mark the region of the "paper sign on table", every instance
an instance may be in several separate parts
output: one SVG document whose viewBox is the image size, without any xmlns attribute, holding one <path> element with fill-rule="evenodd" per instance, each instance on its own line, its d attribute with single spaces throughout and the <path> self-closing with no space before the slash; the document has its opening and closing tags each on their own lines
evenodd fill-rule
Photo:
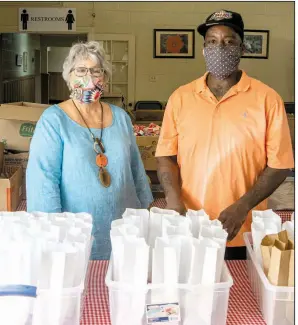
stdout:
<svg viewBox="0 0 298 325">
<path fill-rule="evenodd" d="M 172 325 L 176 325 L 181 320 L 179 303 L 166 303 L 164 304 L 151 304 L 146 306 L 146 310 L 147 324 L 150 325 L 154 324 L 155 325 L 161 324 Z"/>
</svg>

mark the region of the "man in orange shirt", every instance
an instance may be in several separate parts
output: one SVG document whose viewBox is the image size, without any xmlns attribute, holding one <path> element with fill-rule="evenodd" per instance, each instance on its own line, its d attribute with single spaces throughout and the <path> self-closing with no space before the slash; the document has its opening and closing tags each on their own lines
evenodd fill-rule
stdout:
<svg viewBox="0 0 298 325">
<path fill-rule="evenodd" d="M 219 218 L 229 235 L 227 246 L 240 248 L 235 251 L 240 259 L 245 251 L 243 239 L 243 233 L 250 230 L 252 209 L 264 210 L 267 206 L 266 199 L 275 191 L 288 175 L 289 169 L 294 167 L 293 154 L 287 117 L 281 97 L 271 88 L 259 81 L 250 77 L 244 71 L 237 69 L 244 49 L 243 44 L 244 25 L 240 13 L 222 10 L 209 16 L 204 24 L 198 26 L 198 31 L 204 38 L 203 54 L 206 62 L 207 72 L 204 76 L 179 88 L 170 96 L 165 113 L 160 137 L 156 152 L 158 164 L 158 175 L 165 192 L 168 209 L 173 209 L 183 214 L 186 209 L 204 209 L 212 219 Z M 235 252 L 227 249 L 227 258 L 232 258 L 231 253 Z"/>
</svg>

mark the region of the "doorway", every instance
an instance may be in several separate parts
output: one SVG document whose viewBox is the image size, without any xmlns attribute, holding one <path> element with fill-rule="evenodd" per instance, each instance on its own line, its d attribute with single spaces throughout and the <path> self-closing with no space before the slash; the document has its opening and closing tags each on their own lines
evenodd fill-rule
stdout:
<svg viewBox="0 0 298 325">
<path fill-rule="evenodd" d="M 87 34 L 78 34 L 64 35 L 58 34 L 60 35 L 41 35 L 40 38 L 43 64 L 42 65 L 42 103 L 56 104 L 69 98 L 69 91 L 67 86 L 65 82 L 62 77 L 63 65 L 64 60 L 68 54 L 71 47 L 74 43 L 83 42 L 87 41 L 88 37 Z"/>
<path fill-rule="evenodd" d="M 72 45 L 77 42 L 84 41 L 88 39 L 87 33 L 83 34 L 48 34 L 26 33 L 2 33 L 0 39 L 0 63 L 2 68 L 0 74 L 0 103 L 16 102 L 23 101 L 49 104 L 67 99 L 69 94 L 68 90 L 62 77 L 62 66 L 67 52 Z M 55 58 L 50 54 L 55 52 Z M 65 91 L 61 93 L 61 89 Z"/>
</svg>

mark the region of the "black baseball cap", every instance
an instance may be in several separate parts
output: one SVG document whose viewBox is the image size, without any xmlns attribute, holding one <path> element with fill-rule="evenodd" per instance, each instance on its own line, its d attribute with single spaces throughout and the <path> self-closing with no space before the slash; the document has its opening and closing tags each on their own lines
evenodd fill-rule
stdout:
<svg viewBox="0 0 298 325">
<path fill-rule="evenodd" d="M 200 34 L 204 37 L 208 29 L 213 26 L 218 25 L 224 25 L 230 27 L 234 29 L 236 33 L 238 33 L 242 40 L 243 42 L 244 34 L 244 24 L 241 15 L 238 13 L 227 10 L 221 10 L 211 14 L 206 20 L 207 21 L 203 24 L 199 25 L 197 29 Z"/>
</svg>

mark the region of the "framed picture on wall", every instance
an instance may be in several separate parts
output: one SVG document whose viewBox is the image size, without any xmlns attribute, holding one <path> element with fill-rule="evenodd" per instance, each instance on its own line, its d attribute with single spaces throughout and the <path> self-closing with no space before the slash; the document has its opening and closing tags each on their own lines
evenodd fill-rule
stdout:
<svg viewBox="0 0 298 325">
<path fill-rule="evenodd" d="M 268 59 L 269 53 L 269 30 L 244 30 L 244 42 L 245 50 L 244 54 L 241 58 L 262 59 Z"/>
<path fill-rule="evenodd" d="M 26 72 L 27 72 L 28 66 L 28 54 L 27 52 L 23 52 L 23 71 Z"/>
<path fill-rule="evenodd" d="M 195 31 L 191 29 L 154 29 L 154 58 L 195 58 Z"/>
</svg>

